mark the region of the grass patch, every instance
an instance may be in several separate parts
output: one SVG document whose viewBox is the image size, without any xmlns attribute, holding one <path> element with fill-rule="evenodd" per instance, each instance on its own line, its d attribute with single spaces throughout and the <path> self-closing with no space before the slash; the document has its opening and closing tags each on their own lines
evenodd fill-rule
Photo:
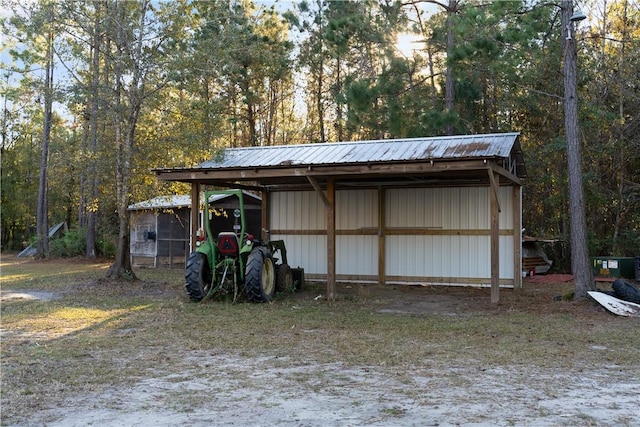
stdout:
<svg viewBox="0 0 640 427">
<path fill-rule="evenodd" d="M 373 289 L 364 297 L 340 287 L 340 296 L 336 302 L 317 301 L 315 297 L 324 289 L 309 287 L 296 295 L 283 295 L 270 304 L 233 304 L 222 302 L 190 303 L 185 293 L 182 270 L 136 270 L 139 281 L 116 282 L 103 279 L 109 264 L 56 262 L 8 262 L 2 259 L 2 291 L 48 291 L 56 296 L 48 300 L 9 299 L 2 301 L 2 382 L 3 420 L 28 416 L 30 411 L 52 406 L 75 394 L 125 386 L 157 372 L 173 372 L 180 378 L 181 372 L 196 365 L 204 369 L 216 369 L 205 358 L 194 360 L 192 355 L 229 354 L 266 359 L 269 364 L 296 365 L 337 362 L 343 366 L 368 366 L 385 367 L 401 373 L 407 369 L 425 365 L 455 374 L 455 367 L 472 365 L 484 369 L 523 365 L 578 370 L 605 363 L 623 369 L 637 365 L 640 335 L 628 332 L 638 328 L 638 320 L 612 316 L 592 305 L 567 302 L 552 303 L 552 291 L 542 297 L 539 288 L 503 294 L 508 306 L 488 306 L 488 294 L 474 290 L 420 289 L 406 295 L 400 290 L 378 294 Z M 451 299 L 456 302 L 466 294 L 475 298 L 466 309 L 458 307 L 457 315 L 428 312 L 408 314 L 386 312 L 383 308 L 405 299 L 407 304 L 441 297 L 449 292 L 460 292 Z M 403 416 L 403 408 L 391 407 L 382 410 L 387 417 Z M 299 373 L 300 382 L 307 382 L 306 374 Z M 459 382 L 474 380 L 460 377 Z"/>
</svg>

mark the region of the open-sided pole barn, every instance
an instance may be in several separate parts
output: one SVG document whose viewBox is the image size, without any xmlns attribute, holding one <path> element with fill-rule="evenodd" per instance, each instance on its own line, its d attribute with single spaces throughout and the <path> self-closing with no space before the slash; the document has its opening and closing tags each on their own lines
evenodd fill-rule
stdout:
<svg viewBox="0 0 640 427">
<path fill-rule="evenodd" d="M 304 267 L 306 278 L 327 280 L 327 298 L 334 299 L 336 281 L 491 286 L 491 302 L 499 302 L 499 286 L 521 287 L 521 233 L 522 179 L 527 176 L 517 133 L 491 134 L 226 149 L 221 156 L 193 167 L 156 169 L 157 178 L 192 183 L 192 200 L 196 200 L 203 185 L 254 190 L 262 193 L 262 239 L 284 239 L 288 249 L 290 265 Z"/>
</svg>

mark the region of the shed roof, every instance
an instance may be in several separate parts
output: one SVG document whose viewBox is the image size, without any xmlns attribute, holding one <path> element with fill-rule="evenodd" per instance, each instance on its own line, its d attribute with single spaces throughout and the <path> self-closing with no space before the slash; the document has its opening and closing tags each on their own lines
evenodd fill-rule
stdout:
<svg viewBox="0 0 640 427">
<path fill-rule="evenodd" d="M 504 170 L 503 177 L 514 182 L 527 175 L 518 138 L 519 132 L 490 134 L 430 137 L 278 146 L 238 148 L 228 148 L 212 159 L 193 167 L 157 169 L 156 173 L 160 179 L 231 186 L 235 183 L 253 182 L 260 186 L 309 185 L 307 176 L 318 179 L 330 177 L 339 179 L 349 177 L 349 181 L 360 181 L 366 185 L 392 180 L 434 180 L 433 174 L 440 174 L 439 179 L 470 179 L 477 176 L 487 177 L 486 169 L 490 166 Z"/>
<path fill-rule="evenodd" d="M 169 209 L 174 208 L 191 207 L 191 195 L 167 195 L 165 196 L 160 196 L 133 204 L 128 206 L 128 210 L 132 211 L 137 210 Z M 232 196 L 231 194 L 214 194 L 209 197 L 209 203 L 214 203 Z M 245 196 L 252 197 L 260 201 L 260 197 L 254 194 L 244 191 Z"/>
<path fill-rule="evenodd" d="M 223 169 L 224 168 L 269 167 L 285 165 L 330 165 L 381 162 L 475 158 L 509 157 L 515 140 L 518 135 L 517 133 L 503 134 L 453 136 L 443 137 L 362 141 L 281 146 L 255 147 L 225 149 L 220 159 L 213 159 L 200 164 L 199 168 Z"/>
</svg>

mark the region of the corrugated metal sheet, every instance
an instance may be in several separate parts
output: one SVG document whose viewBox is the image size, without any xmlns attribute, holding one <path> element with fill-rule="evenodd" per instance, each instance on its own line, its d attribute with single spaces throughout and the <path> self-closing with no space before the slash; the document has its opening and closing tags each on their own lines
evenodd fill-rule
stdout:
<svg viewBox="0 0 640 427">
<path fill-rule="evenodd" d="M 270 203 L 271 211 L 270 215 L 271 221 L 270 228 L 276 230 L 326 230 L 326 215 L 323 203 L 314 191 L 301 191 L 299 192 L 276 192 L 272 193 Z"/>
<path fill-rule="evenodd" d="M 461 235 L 386 235 L 386 274 L 392 276 L 416 277 L 465 278 L 473 279 L 490 278 L 490 235 L 465 235 L 464 230 L 488 230 L 490 226 L 489 188 L 451 187 L 445 188 L 388 189 L 386 197 L 386 226 L 390 228 L 414 228 L 460 230 Z M 326 215 L 324 206 L 315 192 L 298 191 L 294 192 L 272 192 L 271 228 L 275 230 L 326 230 Z M 376 276 L 378 272 L 378 235 L 340 235 L 336 236 L 336 274 L 341 275 L 357 275 Z M 359 190 L 341 190 L 336 192 L 336 214 L 337 230 L 357 230 L 363 228 L 377 228 L 378 218 L 377 190 Z M 303 266 L 308 274 L 326 274 L 326 235 L 283 234 L 271 235 L 271 239 L 283 239 L 287 245 L 289 260 L 292 266 Z M 500 278 L 507 279 L 514 277 L 513 258 L 513 236 L 500 236 Z M 512 228 L 512 187 L 499 187 L 500 209 L 500 229 Z"/>
<path fill-rule="evenodd" d="M 133 204 L 128 206 L 128 210 L 168 209 L 170 208 L 191 207 L 191 199 L 190 195 L 168 195 L 166 196 L 160 196 L 144 201 Z M 218 194 L 216 195 L 212 195 L 209 199 L 209 203 L 216 202 L 231 196 L 228 194 Z M 257 200 L 262 199 L 258 196 L 244 191 L 245 196 L 251 197 Z M 204 196 L 203 194 L 200 199 L 203 200 Z"/>
<path fill-rule="evenodd" d="M 456 236 L 452 235 L 442 236 L 387 236 L 386 262 L 387 274 L 393 276 L 456 278 L 490 278 L 490 259 L 489 254 L 490 236 Z"/>
<path fill-rule="evenodd" d="M 327 239 L 325 235 L 283 235 L 271 234 L 271 240 L 284 240 L 286 245 L 288 262 L 291 267 L 303 267 L 306 274 L 327 274 Z"/>
<path fill-rule="evenodd" d="M 353 230 L 361 228 L 365 228 L 378 227 L 378 203 L 377 190 L 341 190 L 336 192 L 336 230 Z"/>
<path fill-rule="evenodd" d="M 443 160 L 473 158 L 509 158 L 519 133 L 503 133 L 501 134 L 469 135 L 366 141 L 331 143 L 225 149 L 221 159 L 217 158 L 200 164 L 197 168 L 210 169 L 260 167 L 272 167 L 298 165 L 325 165 L 431 160 Z"/>
<path fill-rule="evenodd" d="M 336 274 L 341 275 L 377 275 L 378 271 L 378 236 L 372 236 L 368 235 L 364 236 L 359 235 L 355 236 L 340 235 L 336 237 Z"/>
</svg>

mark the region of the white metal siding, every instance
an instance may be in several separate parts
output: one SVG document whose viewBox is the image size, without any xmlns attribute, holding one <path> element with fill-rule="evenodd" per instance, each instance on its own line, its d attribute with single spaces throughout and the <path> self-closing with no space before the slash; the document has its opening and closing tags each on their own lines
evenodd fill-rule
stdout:
<svg viewBox="0 0 640 427">
<path fill-rule="evenodd" d="M 270 206 L 271 230 L 326 230 L 326 211 L 323 203 L 314 191 L 295 191 L 291 192 L 275 192 L 271 194 Z M 308 234 L 271 234 L 270 239 L 275 240 L 284 240 L 287 250 L 288 263 L 292 267 L 301 267 L 305 269 L 305 273 L 314 274 L 327 274 L 327 252 L 326 235 Z"/>
<path fill-rule="evenodd" d="M 459 277 L 467 278 L 490 277 L 490 269 L 489 236 L 404 236 L 394 235 L 387 237 L 386 262 L 386 275 L 395 276 L 424 277 L 442 278 Z"/>
<path fill-rule="evenodd" d="M 415 189 L 391 189 L 386 191 L 386 227 L 416 227 L 439 228 L 443 227 L 443 193 L 437 189 L 432 189 L 427 199 L 425 189 Z"/>
<path fill-rule="evenodd" d="M 386 189 L 386 226 L 389 232 L 385 239 L 386 275 L 391 276 L 490 279 L 490 188 L 461 187 L 457 188 Z M 319 235 L 313 231 L 326 230 L 326 208 L 314 191 L 300 192 L 275 192 L 271 194 L 271 230 L 298 230 L 296 234 L 272 234 L 270 238 L 284 240 L 288 250 L 289 263 L 293 267 L 303 267 L 308 274 L 327 274 L 326 235 Z M 378 226 L 378 190 L 341 190 L 336 192 L 336 274 L 341 275 L 361 275 L 376 276 L 378 272 L 378 236 L 374 233 Z M 499 236 L 500 252 L 500 279 L 514 278 L 513 257 L 514 249 L 512 236 Z M 499 187 L 500 211 L 500 230 L 513 228 L 513 187 Z M 457 230 L 457 234 L 433 235 L 393 235 L 393 228 L 423 228 L 427 230 Z M 368 229 L 367 234 L 340 234 L 340 231 Z M 479 229 L 485 234 L 477 235 Z M 471 230 L 466 236 L 464 230 Z"/>
<path fill-rule="evenodd" d="M 271 229 L 278 230 L 326 230 L 326 215 L 325 206 L 318 196 L 314 191 L 293 191 L 291 192 L 275 192 L 271 194 Z"/>
<path fill-rule="evenodd" d="M 377 236 L 343 236 L 336 236 L 336 274 L 341 275 L 378 275 L 378 249 Z"/>
<path fill-rule="evenodd" d="M 435 230 L 460 230 L 460 235 L 420 235 L 416 236 L 390 235 L 386 237 L 386 274 L 392 276 L 431 277 L 440 278 L 490 278 L 490 235 L 464 235 L 464 230 L 490 230 L 490 191 L 488 187 L 462 187 L 460 188 L 429 188 L 389 190 L 387 194 L 386 215 L 387 227 L 414 228 L 422 227 Z M 509 236 L 500 236 L 499 244 L 500 254 L 500 278 L 513 278 L 513 238 Z M 501 229 L 512 228 L 512 187 L 499 187 L 499 196 L 501 211 L 499 218 Z"/>
<path fill-rule="evenodd" d="M 365 227 L 369 228 L 378 226 L 378 203 L 377 190 L 341 190 L 336 192 L 336 230 L 353 230 Z"/>
<path fill-rule="evenodd" d="M 336 275 L 378 275 L 378 240 L 377 233 L 373 235 L 337 235 L 336 240 Z M 357 230 L 366 229 L 370 232 L 378 229 L 378 190 L 341 190 L 336 192 L 336 230 Z"/>
<path fill-rule="evenodd" d="M 327 274 L 327 249 L 326 236 L 308 235 L 272 235 L 271 240 L 284 240 L 287 251 L 287 261 L 292 268 L 300 267 L 304 268 L 305 273 L 314 274 Z"/>
</svg>

